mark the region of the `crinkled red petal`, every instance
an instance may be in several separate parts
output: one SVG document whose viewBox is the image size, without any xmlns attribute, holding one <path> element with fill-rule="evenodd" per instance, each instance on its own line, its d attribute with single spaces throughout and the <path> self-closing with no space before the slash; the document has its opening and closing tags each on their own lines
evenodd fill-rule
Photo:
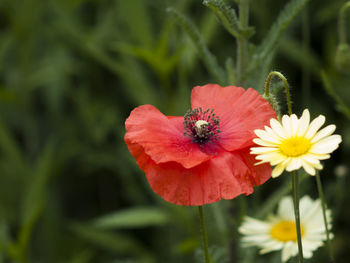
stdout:
<svg viewBox="0 0 350 263">
<path fill-rule="evenodd" d="M 215 155 L 206 154 L 197 143 L 193 143 L 191 139 L 184 136 L 183 117 L 174 117 L 168 118 L 152 105 L 144 105 L 134 109 L 128 118 L 125 123 L 126 129 L 125 141 L 128 146 L 130 151 L 137 161 L 137 164 L 145 162 L 144 161 L 137 152 L 132 149 L 136 145 L 141 146 L 146 154 L 150 158 L 156 163 L 176 162 L 186 168 L 194 167 L 212 158 Z"/>
<path fill-rule="evenodd" d="M 249 174 L 252 181 L 254 185 L 258 186 L 264 183 L 271 177 L 272 171 L 271 165 L 267 163 L 259 165 L 255 165 L 256 161 L 255 156 L 250 154 L 250 147 L 249 147 L 239 151 L 240 155 L 248 168 L 249 168 L 250 172 Z"/>
<path fill-rule="evenodd" d="M 214 111 L 220 118 L 220 128 L 222 132 L 220 135 L 220 143 L 222 147 L 228 151 L 232 151 L 244 148 L 252 145 L 252 139 L 256 137 L 253 130 L 261 128 L 268 124 L 271 118 L 276 118 L 275 112 L 267 101 L 261 97 L 259 93 L 253 89 L 244 90 L 243 88 L 234 86 L 224 87 L 214 84 L 210 84 L 203 86 L 198 86 L 193 89 L 191 97 L 192 108 L 214 109 Z"/>
<path fill-rule="evenodd" d="M 148 181 L 152 189 L 164 199 L 169 202 L 180 205 L 201 205 L 215 202 L 221 199 L 232 199 L 241 194 L 251 194 L 253 191 L 253 185 L 259 185 L 267 180 L 271 174 L 271 170 L 270 166 L 256 167 L 251 165 L 252 158 L 245 155 L 249 150 L 245 150 L 242 155 L 238 152 L 234 153 L 226 152 L 222 152 L 216 157 L 210 160 L 190 169 L 186 169 L 175 162 L 158 164 L 151 161 L 145 170 Z"/>
</svg>

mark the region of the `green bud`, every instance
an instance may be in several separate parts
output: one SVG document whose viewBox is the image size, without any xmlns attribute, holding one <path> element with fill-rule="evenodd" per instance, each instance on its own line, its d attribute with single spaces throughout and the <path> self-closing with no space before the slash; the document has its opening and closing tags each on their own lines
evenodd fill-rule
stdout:
<svg viewBox="0 0 350 263">
<path fill-rule="evenodd" d="M 276 115 L 279 115 L 280 113 L 280 108 L 279 103 L 275 95 L 269 94 L 267 97 L 264 93 L 262 96 L 262 97 L 267 100 L 272 107 L 276 113 Z"/>
<path fill-rule="evenodd" d="M 335 65 L 338 70 L 343 73 L 350 74 L 350 47 L 348 44 L 344 43 L 343 44 L 339 44 L 336 51 L 335 60 Z"/>
</svg>

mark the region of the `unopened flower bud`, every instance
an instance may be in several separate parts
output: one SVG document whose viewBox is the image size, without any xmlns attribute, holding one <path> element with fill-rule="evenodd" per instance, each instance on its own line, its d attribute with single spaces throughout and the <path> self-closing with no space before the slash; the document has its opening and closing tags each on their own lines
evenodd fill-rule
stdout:
<svg viewBox="0 0 350 263">
<path fill-rule="evenodd" d="M 267 100 L 272 107 L 276 113 L 276 115 L 279 115 L 280 113 L 280 108 L 279 103 L 275 95 L 269 94 L 267 97 L 264 93 L 262 96 L 262 97 Z"/>
</svg>

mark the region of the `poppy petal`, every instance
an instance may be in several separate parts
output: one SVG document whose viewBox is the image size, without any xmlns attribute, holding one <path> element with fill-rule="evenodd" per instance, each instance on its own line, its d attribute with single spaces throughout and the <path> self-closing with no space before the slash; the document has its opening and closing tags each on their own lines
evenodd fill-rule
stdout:
<svg viewBox="0 0 350 263">
<path fill-rule="evenodd" d="M 144 158 L 144 156 L 139 154 L 140 148 L 134 145 L 138 145 L 143 148 L 144 152 L 156 163 L 177 162 L 186 168 L 190 168 L 196 166 L 205 161 L 211 159 L 214 155 L 207 154 L 202 150 L 198 144 L 193 143 L 191 139 L 184 136 L 183 117 L 174 117 L 168 118 L 152 105 L 144 105 L 136 108 L 132 111 L 125 123 L 126 128 L 125 141 L 128 146 L 130 151 L 137 160 L 138 164 L 145 161 L 137 158 Z"/>
<path fill-rule="evenodd" d="M 253 89 L 244 90 L 244 88 L 232 86 L 224 87 L 214 84 L 210 84 L 203 86 L 198 86 L 193 89 L 191 97 L 192 108 L 214 109 L 214 111 L 220 118 L 220 128 L 222 132 L 220 135 L 220 143 L 223 148 L 229 151 L 232 151 L 244 148 L 252 145 L 252 139 L 256 137 L 253 131 L 258 128 L 262 128 L 268 123 L 271 118 L 276 118 L 276 114 L 270 105 L 258 92 Z"/>
<path fill-rule="evenodd" d="M 146 175 L 152 189 L 164 199 L 169 202 L 180 205 L 201 205 L 218 201 L 221 199 L 231 199 L 241 194 L 251 194 L 253 191 L 253 185 L 257 185 L 267 180 L 271 173 L 271 167 L 267 173 L 262 170 L 265 168 L 251 166 L 251 157 L 245 156 L 241 156 L 237 153 L 223 152 L 214 158 L 196 167 L 187 170 L 175 162 L 158 164 L 152 162 L 147 170 Z M 263 178 L 259 178 L 259 171 L 264 172 Z M 245 152 L 249 153 L 248 148 Z"/>
<path fill-rule="evenodd" d="M 242 158 L 249 169 L 250 171 L 250 177 L 253 182 L 254 185 L 258 186 L 264 183 L 271 177 L 272 171 L 271 165 L 267 163 L 256 165 L 256 160 L 254 155 L 250 154 L 250 152 L 249 147 L 239 151 Z"/>
</svg>

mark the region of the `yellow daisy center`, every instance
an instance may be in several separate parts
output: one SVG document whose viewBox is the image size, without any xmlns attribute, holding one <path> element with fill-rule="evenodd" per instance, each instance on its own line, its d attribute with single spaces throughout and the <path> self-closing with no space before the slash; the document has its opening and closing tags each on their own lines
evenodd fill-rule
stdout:
<svg viewBox="0 0 350 263">
<path fill-rule="evenodd" d="M 303 137 L 295 137 L 284 140 L 281 144 L 280 147 L 281 152 L 285 155 L 289 157 L 297 157 L 302 155 L 306 153 L 310 149 L 311 145 L 310 141 L 307 139 Z"/>
<path fill-rule="evenodd" d="M 296 224 L 292 221 L 280 221 L 273 226 L 270 233 L 273 238 L 277 240 L 282 242 L 295 241 L 297 240 Z M 304 230 L 302 226 L 301 227 L 301 236 L 303 236 L 304 232 Z"/>
</svg>

